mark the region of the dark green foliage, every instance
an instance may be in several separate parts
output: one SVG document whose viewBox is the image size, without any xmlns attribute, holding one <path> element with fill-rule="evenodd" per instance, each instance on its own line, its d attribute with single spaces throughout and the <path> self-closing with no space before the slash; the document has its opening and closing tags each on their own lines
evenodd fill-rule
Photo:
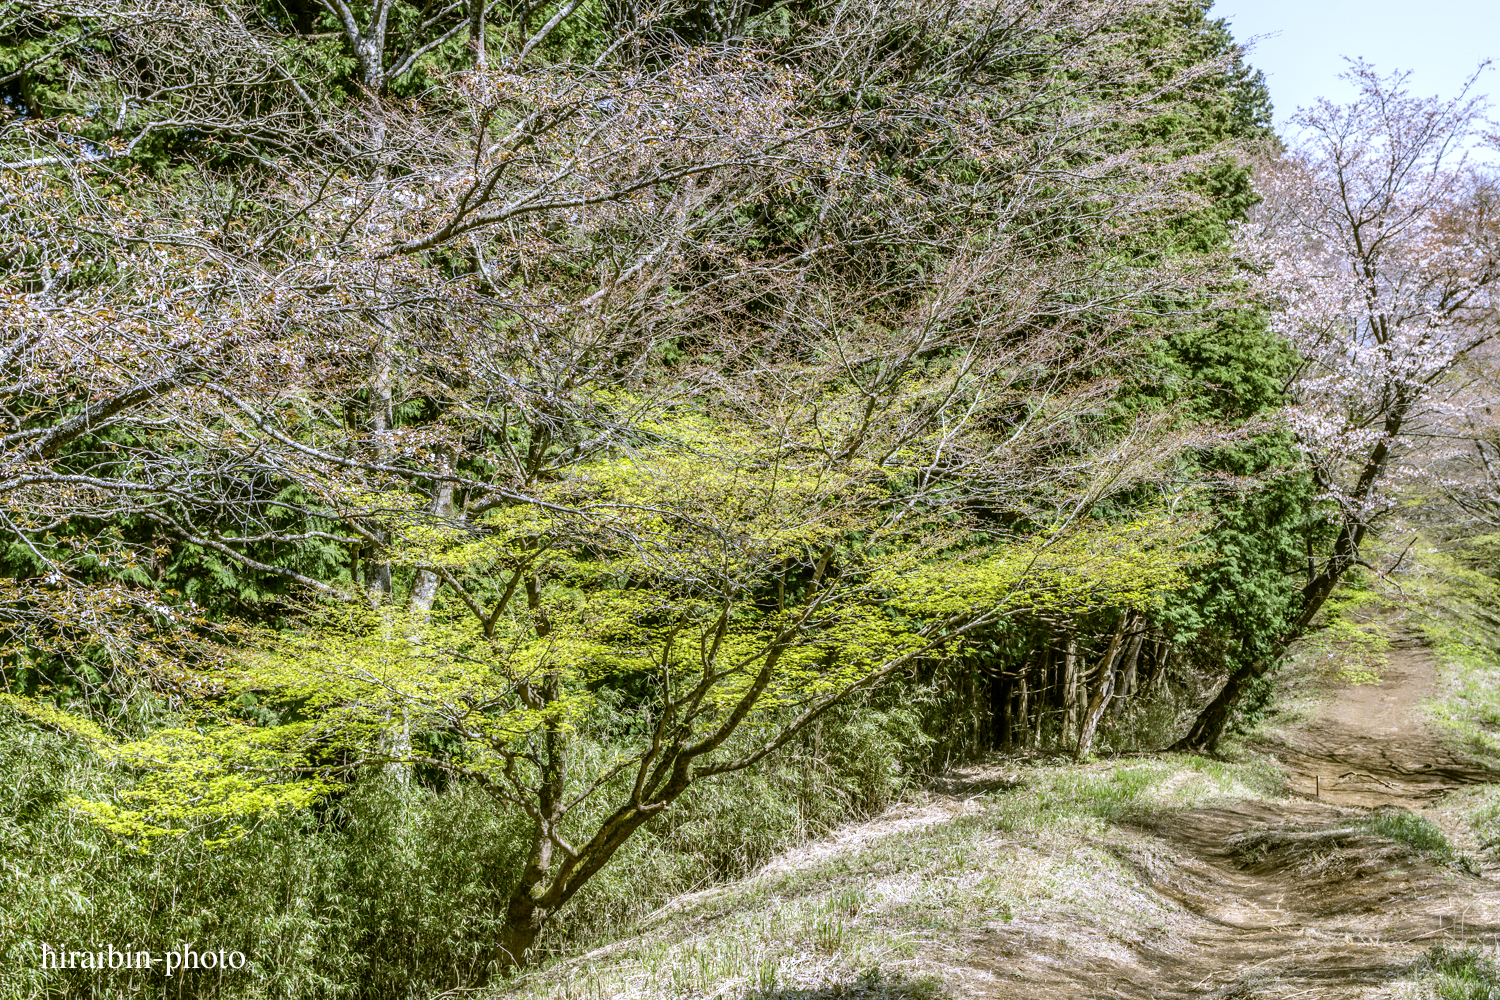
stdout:
<svg viewBox="0 0 1500 1000">
<path fill-rule="evenodd" d="M 1195 573 L 1191 587 L 1164 610 L 1162 622 L 1194 667 L 1212 678 L 1270 655 L 1296 607 L 1298 576 L 1307 547 L 1329 530 L 1317 510 L 1315 489 L 1288 434 L 1261 434 L 1239 445 L 1200 453 L 1188 474 L 1209 486 L 1206 512 L 1214 525 L 1203 542 L 1215 557 Z M 1136 405 L 1165 407 L 1189 420 L 1234 425 L 1270 415 L 1280 406 L 1296 359 L 1288 345 L 1269 330 L 1265 316 L 1251 309 L 1227 308 L 1203 322 L 1186 323 L 1164 332 L 1152 361 L 1160 380 L 1143 386 Z M 1187 31 L 1204 56 L 1226 59 L 1228 69 L 1211 98 L 1195 101 L 1196 118 L 1176 121 L 1159 139 L 1198 149 L 1217 141 L 1272 142 L 1270 98 L 1261 73 L 1246 65 L 1223 20 L 1208 20 L 1207 4 L 1185 4 L 1180 21 L 1161 30 Z M 1194 181 L 1207 206 L 1175 229 L 1171 237 L 1179 252 L 1213 254 L 1227 247 L 1230 223 L 1243 220 L 1257 201 L 1248 164 L 1224 160 L 1197 175 Z M 1245 704 L 1251 716 L 1263 708 L 1265 697 Z M 1225 262 L 1226 287 L 1234 287 L 1233 265 Z"/>
<path fill-rule="evenodd" d="M 1246 450 L 1221 450 L 1208 458 L 1220 468 L 1207 471 L 1240 478 L 1241 489 L 1226 485 L 1213 509 L 1217 521 L 1206 542 L 1216 555 L 1212 563 L 1197 574 L 1188 595 L 1168 612 L 1180 634 L 1218 633 L 1233 641 L 1242 659 L 1255 659 L 1270 653 L 1287 617 L 1296 609 L 1296 577 L 1309 534 L 1324 530 L 1313 505 L 1314 489 L 1309 477 L 1297 467 L 1288 441 L 1272 438 Z"/>
<path fill-rule="evenodd" d="M 1264 317 L 1238 309 L 1219 314 L 1212 323 L 1193 325 L 1168 333 L 1159 344 L 1158 366 L 1172 378 L 1160 391 L 1172 405 L 1183 406 L 1196 418 L 1239 422 L 1269 412 L 1280 405 L 1290 371 L 1295 360 L 1289 347 L 1267 329 Z M 1275 449 L 1278 442 L 1270 441 L 1266 445 Z"/>
</svg>

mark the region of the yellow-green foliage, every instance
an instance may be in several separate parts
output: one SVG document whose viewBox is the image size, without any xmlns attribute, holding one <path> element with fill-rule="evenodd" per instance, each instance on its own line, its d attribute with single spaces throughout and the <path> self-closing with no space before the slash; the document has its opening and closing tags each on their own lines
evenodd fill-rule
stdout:
<svg viewBox="0 0 1500 1000">
<path fill-rule="evenodd" d="M 0 693 L 0 701 L 34 722 L 76 739 L 105 762 L 139 779 L 112 802 L 70 795 L 65 803 L 82 816 L 121 837 L 144 840 L 197 832 L 213 845 L 245 835 L 245 822 L 306 807 L 329 789 L 326 782 L 291 775 L 301 761 L 299 737 L 304 725 L 265 729 L 215 722 L 207 729 L 162 728 L 140 741 L 116 742 L 94 723 L 43 702 Z"/>
<path fill-rule="evenodd" d="M 1016 537 L 971 541 L 959 519 L 908 510 L 899 476 L 857 463 L 791 462 L 796 454 L 822 455 L 812 434 L 795 448 L 733 421 L 688 414 L 655 425 L 650 443 L 603 453 L 538 486 L 542 501 L 496 507 L 459 530 L 435 526 L 381 496 L 352 498 L 368 508 L 386 504 L 398 555 L 478 595 L 408 612 L 392 605 L 327 608 L 290 631 L 265 633 L 226 686 L 229 697 L 250 697 L 302 722 L 267 729 L 224 720 L 157 733 L 146 742 L 108 749 L 117 761 L 145 777 L 119 802 L 78 802 L 76 807 L 117 833 L 140 837 L 307 803 L 325 786 L 305 768 L 308 749 L 334 746 L 365 761 L 426 759 L 411 739 L 442 733 L 445 765 L 486 782 L 534 786 L 538 740 L 569 740 L 620 725 L 618 704 L 602 693 L 623 685 L 637 691 L 627 708 L 641 739 L 582 754 L 567 773 L 574 795 L 599 790 L 645 751 L 649 729 L 666 717 L 676 746 L 741 729 L 769 741 L 786 721 L 881 677 L 911 658 L 956 647 L 967 629 L 1017 615 L 1151 606 L 1184 583 L 1184 567 L 1200 558 L 1193 522 L 1151 513 L 1115 522 L 1078 517 Z M 699 762 L 711 767 L 752 749 L 745 741 L 721 743 L 723 749 Z M 514 595 L 521 574 L 531 577 L 529 595 L 486 613 L 500 592 Z"/>
<path fill-rule="evenodd" d="M 171 728 L 154 731 L 144 740 L 99 748 L 106 758 L 142 777 L 113 802 L 101 802 L 74 796 L 67 803 L 88 818 L 122 838 L 145 839 L 202 832 L 209 847 L 245 835 L 245 823 L 307 807 L 332 786 L 317 778 L 296 779 L 292 771 L 302 762 L 298 737 L 305 726 L 266 728 L 218 724 L 206 730 Z"/>
<path fill-rule="evenodd" d="M 542 729 L 570 732 L 582 724 L 596 704 L 595 687 L 613 678 L 650 674 L 676 689 L 702 678 L 705 642 L 718 636 L 714 662 L 722 673 L 705 697 L 705 725 L 719 719 L 757 681 L 756 669 L 779 643 L 785 644 L 748 721 L 853 686 L 891 662 L 931 644 L 934 620 L 1062 606 L 1078 609 L 1147 604 L 1180 583 L 1188 556 L 1180 546 L 1185 528 L 1156 520 L 1083 526 L 1066 535 L 1030 539 L 983 553 L 927 558 L 909 549 L 871 569 L 859 583 L 817 605 L 815 627 L 804 627 L 808 605 L 776 609 L 747 601 L 730 607 L 685 593 L 615 587 L 594 577 L 587 566 L 550 586 L 542 606 L 549 629 L 538 636 L 530 613 L 506 617 L 488 639 L 474 622 L 454 614 L 417 619 L 397 612 L 345 611 L 314 633 L 278 637 L 274 649 L 248 659 L 242 684 L 318 711 L 317 732 L 373 737 L 390 729 L 393 719 L 414 729 L 460 720 L 469 740 L 470 768 L 481 772 L 501 765 L 488 748 L 524 740 Z M 544 708 L 516 695 L 520 684 L 554 685 Z"/>
<path fill-rule="evenodd" d="M 87 745 L 104 746 L 109 743 L 109 739 L 102 729 L 90 719 L 64 711 L 51 704 L 0 692 L 0 705 L 8 706 L 27 718 L 55 731 L 76 737 Z"/>
<path fill-rule="evenodd" d="M 1348 684 L 1369 684 L 1378 682 L 1386 653 L 1390 647 L 1390 629 L 1381 615 L 1386 600 L 1384 595 L 1369 588 L 1360 572 L 1349 573 L 1340 589 L 1326 602 L 1317 622 L 1317 628 L 1303 642 L 1303 656 L 1311 661 L 1314 669 L 1333 672 Z"/>
<path fill-rule="evenodd" d="M 927 614 L 960 614 L 972 608 L 996 607 L 1050 610 L 1059 608 L 1148 607 L 1185 583 L 1185 569 L 1205 556 L 1184 547 L 1193 539 L 1194 522 L 1157 515 L 1123 522 L 1093 522 L 1045 533 L 978 554 L 975 559 L 924 564 L 899 585 L 899 604 Z"/>
</svg>

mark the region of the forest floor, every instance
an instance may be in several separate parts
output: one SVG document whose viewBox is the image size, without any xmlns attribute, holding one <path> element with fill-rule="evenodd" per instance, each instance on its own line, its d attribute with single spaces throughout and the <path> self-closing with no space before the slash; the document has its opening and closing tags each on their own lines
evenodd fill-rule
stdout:
<svg viewBox="0 0 1500 1000">
<path fill-rule="evenodd" d="M 1431 997 L 1435 973 L 1421 961 L 1430 948 L 1495 950 L 1500 934 L 1500 872 L 1492 845 L 1477 843 L 1470 820 L 1500 776 L 1441 737 L 1425 721 L 1422 704 L 1439 693 L 1434 657 L 1425 649 L 1397 642 L 1376 677 L 1327 676 L 1300 716 L 1261 734 L 1235 762 L 1160 754 L 1090 763 L 1003 760 L 952 774 L 923 798 L 779 858 L 749 878 L 675 901 L 629 937 L 548 968 L 506 992 L 559 997 L 891 998 L 986 997 L 1008 1000 L 1211 997 L 1229 1000 Z"/>
</svg>

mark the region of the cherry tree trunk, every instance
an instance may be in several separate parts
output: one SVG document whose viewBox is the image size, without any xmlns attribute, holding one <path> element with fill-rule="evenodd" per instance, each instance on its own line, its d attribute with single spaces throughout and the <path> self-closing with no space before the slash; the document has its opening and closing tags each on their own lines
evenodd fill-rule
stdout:
<svg viewBox="0 0 1500 1000">
<path fill-rule="evenodd" d="M 509 901 L 506 913 L 506 919 L 492 953 L 492 966 L 502 970 L 519 969 L 529 964 L 530 956 L 545 922 L 545 914 L 530 897 L 519 891 Z"/>
</svg>

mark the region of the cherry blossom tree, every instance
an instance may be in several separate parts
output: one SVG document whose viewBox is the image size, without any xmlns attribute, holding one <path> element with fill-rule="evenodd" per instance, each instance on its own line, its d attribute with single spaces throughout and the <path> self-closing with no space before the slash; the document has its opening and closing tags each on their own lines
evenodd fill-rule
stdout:
<svg viewBox="0 0 1500 1000">
<path fill-rule="evenodd" d="M 1487 103 L 1469 92 L 1477 76 L 1452 100 L 1413 97 L 1408 90 L 1409 74 L 1382 75 L 1365 62 L 1354 61 L 1345 77 L 1359 89 L 1356 101 L 1344 106 L 1324 100 L 1292 117 L 1298 137 L 1286 154 L 1265 165 L 1258 182 L 1265 201 L 1239 235 L 1238 247 L 1258 273 L 1258 288 L 1270 309 L 1275 327 L 1302 359 L 1289 385 L 1287 418 L 1324 498 L 1333 530 L 1331 546 L 1319 556 L 1310 552 L 1305 581 L 1277 653 L 1306 631 L 1347 570 L 1367 563 L 1361 547 L 1382 516 L 1390 511 L 1402 480 L 1423 474 L 1433 432 L 1446 431 L 1471 402 L 1456 368 L 1475 358 L 1496 334 L 1500 256 L 1494 238 L 1489 180 L 1468 161 L 1467 145 L 1481 134 Z M 1197 720 L 1182 745 L 1212 749 L 1245 685 L 1271 665 L 1263 660 L 1238 670 Z"/>
<path fill-rule="evenodd" d="M 46 565 L 41 578 L 78 582 L 99 560 L 41 540 L 58 525 L 141 519 L 245 572 L 332 596 L 352 596 L 340 575 L 269 556 L 267 547 L 320 543 L 347 552 L 377 596 L 389 594 L 390 517 L 367 502 L 396 486 L 424 493 L 433 516 L 451 489 L 521 498 L 536 480 L 616 439 L 635 417 L 601 413 L 594 391 L 626 383 L 667 349 L 730 361 L 770 344 L 884 369 L 870 391 L 872 412 L 892 406 L 909 366 L 936 352 L 966 349 L 951 327 L 983 322 L 1000 331 L 1077 320 L 1102 336 L 1080 352 L 1054 343 L 1051 399 L 1107 350 L 1123 366 L 1129 339 L 1107 340 L 1132 303 L 1197 279 L 1187 272 L 1143 268 L 1110 251 L 1195 204 L 1179 182 L 1196 162 L 1136 155 L 1113 140 L 1212 75 L 1191 63 L 1171 82 L 1109 57 L 1121 18 L 1151 16 L 1158 4 L 1118 0 L 1045 8 L 1003 3 L 978 20 L 964 7 L 844 9 L 781 50 L 751 34 L 733 51 L 640 54 L 632 45 L 528 73 L 512 63 L 452 73 L 417 102 L 385 93 L 419 67 L 457 20 L 383 28 L 393 5 L 331 6 L 362 75 L 357 95 L 307 71 L 312 42 L 246 5 L 30 0 L 11 6 L 29 30 L 54 32 L 25 71 L 53 73 L 59 106 L 7 122 L 0 134 L 0 230 L 19 251 L 8 258 L 4 498 Z M 889 320 L 889 340 L 868 352 L 846 342 L 854 318 Z M 158 545 L 109 540 L 111 565 L 152 566 Z M 917 29 L 937 32 L 919 64 L 887 39 Z M 522 435 L 517 459 L 491 464 L 486 433 Z M 1009 60 L 1037 57 L 1048 67 L 1045 87 L 1012 74 Z M 967 362 L 965 386 L 1008 369 L 978 355 Z M 429 406 L 435 417 L 397 427 L 396 406 Z M 675 393 L 720 374 L 680 367 Z M 537 30 L 511 40 L 536 61 Z M 941 410 L 903 417 L 922 433 Z M 1103 399 L 1104 382 L 1072 399 Z"/>
</svg>

